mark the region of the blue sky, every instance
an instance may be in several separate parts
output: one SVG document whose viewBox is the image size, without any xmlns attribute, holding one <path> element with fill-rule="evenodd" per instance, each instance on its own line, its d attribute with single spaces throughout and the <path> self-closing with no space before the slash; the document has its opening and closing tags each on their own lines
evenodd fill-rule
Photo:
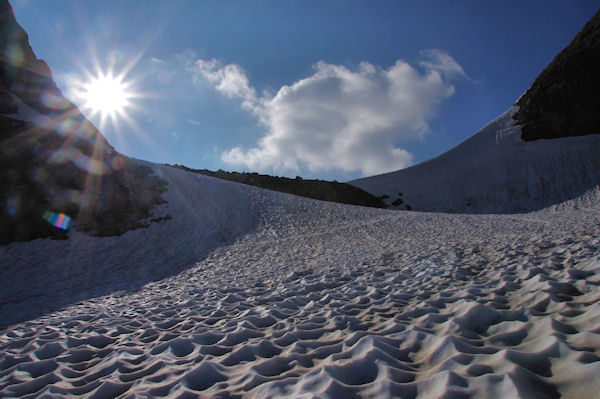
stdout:
<svg viewBox="0 0 600 399">
<path fill-rule="evenodd" d="M 434 157 L 464 140 L 512 105 L 550 61 L 567 44 L 600 7 L 600 1 L 341 1 L 262 1 L 121 1 L 11 0 L 17 20 L 27 32 L 35 54 L 48 63 L 61 90 L 82 108 L 118 151 L 134 157 L 160 163 L 177 163 L 196 168 L 254 171 L 294 177 L 346 180 L 402 168 Z M 132 97 L 123 112 L 101 122 L 101 114 L 92 114 L 75 90 L 99 71 L 122 75 Z"/>
</svg>

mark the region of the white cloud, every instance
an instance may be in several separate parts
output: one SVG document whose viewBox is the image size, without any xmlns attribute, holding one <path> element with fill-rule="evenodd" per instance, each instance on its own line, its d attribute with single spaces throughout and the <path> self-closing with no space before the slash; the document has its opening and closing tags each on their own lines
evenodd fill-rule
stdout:
<svg viewBox="0 0 600 399">
<path fill-rule="evenodd" d="M 424 59 L 420 63 L 430 71 L 437 71 L 449 77 L 466 76 L 462 67 L 448 54 L 439 50 L 433 49 L 421 51 L 421 55 Z"/>
<path fill-rule="evenodd" d="M 257 171 L 298 171 L 305 168 L 311 171 L 328 170 L 341 170 L 347 172 L 361 171 L 363 175 L 382 173 L 407 167 L 412 163 L 412 155 L 396 144 L 423 137 L 429 130 L 429 121 L 435 114 L 440 102 L 455 93 L 451 80 L 465 75 L 461 66 L 449 55 L 438 50 L 429 50 L 421 53 L 420 69 L 400 60 L 386 70 L 364 61 L 354 71 L 344 66 L 318 62 L 313 75 L 281 88 L 274 96 L 258 96 L 242 68 L 234 64 L 222 66 L 215 60 L 198 60 L 190 69 L 196 82 L 207 81 L 217 90 L 232 98 L 241 99 L 243 108 L 255 114 L 268 130 L 254 148 L 246 149 L 236 147 L 222 154 L 222 160 L 230 164 L 241 165 Z"/>
<path fill-rule="evenodd" d="M 249 83 L 249 80 L 242 68 L 234 64 L 229 64 L 221 67 L 215 59 L 206 61 L 200 59 L 195 62 L 194 66 L 190 68 L 192 70 L 194 79 L 197 83 L 199 79 L 204 79 L 213 84 L 217 90 L 232 98 L 236 97 L 243 99 L 242 106 L 248 110 L 253 110 L 254 106 L 258 101 L 255 90 Z"/>
</svg>

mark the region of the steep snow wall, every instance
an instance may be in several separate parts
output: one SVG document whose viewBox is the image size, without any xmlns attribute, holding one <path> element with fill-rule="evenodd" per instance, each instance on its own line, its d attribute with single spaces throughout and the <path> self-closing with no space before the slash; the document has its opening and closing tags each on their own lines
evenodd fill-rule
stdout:
<svg viewBox="0 0 600 399">
<path fill-rule="evenodd" d="M 600 134 L 526 142 L 521 139 L 521 128 L 515 124 L 513 116 L 518 108 L 512 107 L 477 133 L 447 152 L 433 159 L 403 170 L 351 181 L 351 184 L 377 196 L 387 195 L 389 203 L 397 203 L 393 208 L 440 212 L 491 213 L 510 213 L 525 212 L 539 209 L 573 199 L 597 189 L 600 182 Z"/>
</svg>

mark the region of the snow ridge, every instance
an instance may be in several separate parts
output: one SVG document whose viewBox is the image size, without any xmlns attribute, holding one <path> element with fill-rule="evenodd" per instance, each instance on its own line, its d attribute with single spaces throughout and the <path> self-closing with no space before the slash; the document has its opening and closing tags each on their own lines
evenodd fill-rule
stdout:
<svg viewBox="0 0 600 399">
<path fill-rule="evenodd" d="M 521 128 L 515 124 L 513 116 L 518 108 L 512 107 L 478 132 L 452 149 L 433 159 L 403 170 L 356 180 L 348 183 L 377 196 L 388 195 L 390 204 L 400 197 L 402 203 L 393 207 L 403 209 L 408 205 L 414 210 L 439 212 L 482 213 L 514 213 L 534 211 L 578 197 L 591 190 L 598 190 L 600 180 L 600 134 L 526 142 L 521 139 Z"/>
</svg>

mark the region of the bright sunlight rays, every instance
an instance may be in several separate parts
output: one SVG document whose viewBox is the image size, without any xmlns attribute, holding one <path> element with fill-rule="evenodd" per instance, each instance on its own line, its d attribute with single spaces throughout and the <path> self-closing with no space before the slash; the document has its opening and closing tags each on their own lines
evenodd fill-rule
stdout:
<svg viewBox="0 0 600 399">
<path fill-rule="evenodd" d="M 105 134 L 117 141 L 117 145 L 125 145 L 121 134 L 123 126 L 127 126 L 143 140 L 147 138 L 134 118 L 135 113 L 145 112 L 138 101 L 145 95 L 136 90 L 134 81 L 126 79 L 126 72 L 130 69 L 126 68 L 124 72 L 116 73 L 111 65 L 106 71 L 99 67 L 94 68 L 94 72 L 90 71 L 83 71 L 82 78 L 71 78 L 68 94 L 80 108 L 83 113 Z"/>
<path fill-rule="evenodd" d="M 127 85 L 123 83 L 121 78 L 110 75 L 104 75 L 100 74 L 98 77 L 91 79 L 88 83 L 83 85 L 83 89 L 81 94 L 85 102 L 84 107 L 92 111 L 92 113 L 100 113 L 103 118 L 107 116 L 114 118 L 118 115 L 124 112 L 126 107 L 130 105 L 129 100 L 132 95 L 128 91 Z"/>
<path fill-rule="evenodd" d="M 106 127 L 106 122 L 110 121 L 114 127 L 118 126 L 122 121 L 130 125 L 131 119 L 128 113 L 137 107 L 134 102 L 135 98 L 140 96 L 133 90 L 131 82 L 125 80 L 125 73 L 115 74 L 110 67 L 107 72 L 103 72 L 101 68 L 97 68 L 95 72 L 86 71 L 83 79 L 72 79 L 69 93 L 75 101 L 80 107 L 84 114 L 93 121 L 99 122 L 100 128 Z"/>
</svg>

